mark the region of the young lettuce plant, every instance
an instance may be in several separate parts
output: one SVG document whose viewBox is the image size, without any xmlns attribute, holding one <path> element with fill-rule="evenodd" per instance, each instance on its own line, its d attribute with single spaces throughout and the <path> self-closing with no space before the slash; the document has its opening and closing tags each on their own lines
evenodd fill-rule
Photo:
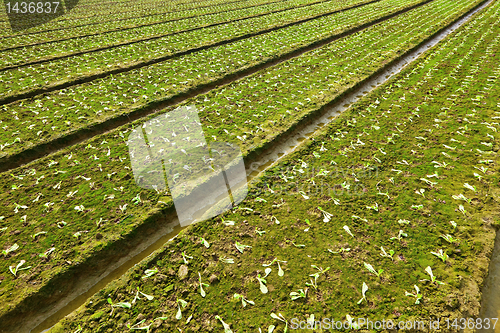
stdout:
<svg viewBox="0 0 500 333">
<path fill-rule="evenodd" d="M 21 268 L 22 264 L 23 266 L 26 261 L 25 260 L 21 260 L 15 267 L 13 266 L 9 266 L 9 270 L 16 278 L 17 276 L 17 272 L 24 270 L 30 269 L 32 267 L 30 266 Z"/>
<path fill-rule="evenodd" d="M 176 300 L 176 301 L 178 305 L 178 310 L 175 317 L 178 320 L 182 319 L 182 316 L 181 305 L 183 310 L 187 305 L 188 304 L 185 300 L 179 299 Z"/>
<path fill-rule="evenodd" d="M 413 294 L 406 291 L 405 292 L 405 296 L 410 296 L 415 298 L 416 299 L 415 304 L 420 304 L 420 301 L 423 296 L 420 293 L 420 288 L 419 290 L 418 286 L 414 285 L 414 287 L 416 291 L 417 292 Z"/>
<path fill-rule="evenodd" d="M 381 248 L 380 248 L 382 252 L 380 254 L 382 257 L 386 257 L 390 258 L 393 262 L 394 260 L 393 256 L 395 252 L 394 250 L 389 250 L 389 255 L 381 245 Z"/>
<path fill-rule="evenodd" d="M 277 316 L 275 313 L 271 313 L 270 316 L 274 319 L 281 321 L 285 323 L 285 328 L 283 332 L 286 333 L 288 329 L 288 322 L 282 314 L 280 312 Z M 274 326 L 272 326 L 273 328 L 274 330 Z"/>
<path fill-rule="evenodd" d="M 371 209 L 377 212 L 379 211 L 378 203 L 375 202 L 372 206 L 366 206 L 367 209 Z"/>
<path fill-rule="evenodd" d="M 154 299 L 154 296 L 151 296 L 141 292 L 140 290 L 139 292 L 139 287 L 135 288 L 137 289 L 136 294 L 132 302 L 132 304 L 136 304 L 135 303 L 137 299 L 142 299 L 139 297 L 139 293 L 140 294 L 147 298 L 146 299 L 150 301 Z"/>
<path fill-rule="evenodd" d="M 4 255 L 5 258 L 9 253 L 16 251 L 19 247 L 20 246 L 16 243 L 14 244 L 6 250 L 2 250 L 2 254 Z"/>
<path fill-rule="evenodd" d="M 317 280 L 320 274 L 323 274 L 327 272 L 330 268 L 330 267 L 323 269 L 322 268 L 315 265 L 312 265 L 310 266 L 320 271 L 315 273 L 309 275 L 309 276 L 314 277 L 314 283 L 311 278 L 311 283 L 306 282 L 305 284 L 308 286 L 312 286 L 315 289 L 317 289 Z"/>
<path fill-rule="evenodd" d="M 204 291 L 203 286 L 207 287 L 210 285 L 206 283 L 202 283 L 201 279 L 201 275 L 198 271 L 199 278 L 200 292 L 200 293 L 202 297 L 205 297 L 206 296 L 206 292 Z"/>
<path fill-rule="evenodd" d="M 115 307 L 125 308 L 130 309 L 132 307 L 131 303 L 125 302 L 113 303 L 110 297 L 109 299 L 108 297 L 107 302 L 111 305 L 112 311 L 111 309 L 110 316 L 111 316 L 113 312 Z"/>
<path fill-rule="evenodd" d="M 259 282 L 260 286 L 260 290 L 263 294 L 267 294 L 268 293 L 268 289 L 266 285 L 267 282 L 266 281 L 263 277 L 262 279 L 259 273 L 256 278 Z"/>
<path fill-rule="evenodd" d="M 142 324 L 147 320 L 145 319 L 144 319 L 142 320 L 136 324 L 132 326 L 130 326 L 130 324 L 125 325 L 131 330 L 146 330 L 146 333 L 149 333 L 150 329 L 151 325 L 152 327 L 152 322 L 150 325 L 141 327 L 136 327 Z"/>
<path fill-rule="evenodd" d="M 357 303 L 357 304 L 361 304 L 361 303 L 364 299 L 367 303 L 366 296 L 367 295 L 365 295 L 368 290 L 368 287 L 366 283 L 364 282 L 363 281 L 362 292 L 362 296 L 363 296 Z"/>
<path fill-rule="evenodd" d="M 231 258 L 221 257 L 219 260 L 222 262 L 230 264 L 234 264 L 234 259 Z"/>
<path fill-rule="evenodd" d="M 274 262 L 277 262 L 278 268 L 278 274 L 280 277 L 284 276 L 284 272 L 281 267 L 280 265 L 280 261 L 282 263 L 287 263 L 287 261 L 283 261 L 279 260 L 276 258 L 274 258 L 272 262 L 268 264 L 264 264 L 261 266 L 266 267 L 267 267 L 271 266 Z"/>
<path fill-rule="evenodd" d="M 334 215 L 332 214 L 327 212 L 320 207 L 317 207 L 322 213 L 324 217 L 323 222 L 328 222 L 330 221 L 332 216 Z"/>
<path fill-rule="evenodd" d="M 146 278 L 150 277 L 155 274 L 158 273 L 158 269 L 156 268 L 152 268 L 154 269 L 148 269 L 144 271 L 145 276 L 142 276 L 142 279 L 146 279 Z"/>
<path fill-rule="evenodd" d="M 343 228 L 351 237 L 355 238 L 354 236 L 347 225 L 344 225 Z"/>
<path fill-rule="evenodd" d="M 432 254 L 436 256 L 444 262 L 449 258 L 447 254 L 441 249 L 440 249 L 436 252 L 429 252 Z"/>
<path fill-rule="evenodd" d="M 210 247 L 210 244 L 202 237 L 200 237 L 200 240 L 205 247 L 208 248 Z"/>
<path fill-rule="evenodd" d="M 399 230 L 398 236 L 394 237 L 391 237 L 390 240 L 398 240 L 400 243 L 403 237 L 407 237 L 408 236 L 403 230 Z"/>
<path fill-rule="evenodd" d="M 307 289 L 306 287 L 305 292 L 303 289 L 299 289 L 298 292 L 291 292 L 290 295 L 291 299 L 294 300 L 301 298 L 305 298 L 307 294 Z"/>
<path fill-rule="evenodd" d="M 224 333 L 233 333 L 232 330 L 231 330 L 229 325 L 223 321 L 219 315 L 217 315 L 216 314 L 215 319 L 218 319 L 220 321 L 224 328 Z"/>
<path fill-rule="evenodd" d="M 246 307 L 247 303 L 252 305 L 256 305 L 255 304 L 254 302 L 247 299 L 242 295 L 235 293 L 233 296 L 233 298 L 237 299 L 241 299 L 242 305 L 244 307 Z"/>
<path fill-rule="evenodd" d="M 348 248 L 343 248 L 343 246 L 340 250 L 336 251 L 330 250 L 332 249 L 327 249 L 330 253 L 335 254 L 342 254 L 346 252 L 348 252 L 352 249 Z"/>
<path fill-rule="evenodd" d="M 237 248 L 240 253 L 243 253 L 246 247 L 247 248 L 252 248 L 251 246 L 247 245 L 240 244 L 237 240 L 235 243 L 235 247 Z"/>
<path fill-rule="evenodd" d="M 448 242 L 448 243 L 453 244 L 453 243 L 458 242 L 458 239 L 454 238 L 454 237 L 448 234 L 444 235 L 441 235 L 439 236 Z"/>
<path fill-rule="evenodd" d="M 380 277 L 380 276 L 383 271 L 383 269 L 379 269 L 378 271 L 375 270 L 372 265 L 365 262 L 364 261 L 364 265 L 367 270 L 372 273 L 378 277 Z"/>
<path fill-rule="evenodd" d="M 193 257 L 191 256 L 186 255 L 185 252 L 182 252 L 181 255 L 185 264 L 187 265 L 189 263 L 186 258 L 193 259 Z"/>
<path fill-rule="evenodd" d="M 432 283 L 436 283 L 440 285 L 444 285 L 446 284 L 442 282 L 437 280 L 435 276 L 433 274 L 432 270 L 430 266 L 427 266 L 427 268 L 425 270 L 429 275 L 431 279 L 432 280 L 424 279 L 419 281 L 423 282 L 428 281 Z"/>
</svg>

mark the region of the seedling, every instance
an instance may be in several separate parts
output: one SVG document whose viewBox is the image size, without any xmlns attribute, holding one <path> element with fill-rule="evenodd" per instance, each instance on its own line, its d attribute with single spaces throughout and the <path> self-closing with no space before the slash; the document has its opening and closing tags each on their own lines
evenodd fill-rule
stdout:
<svg viewBox="0 0 500 333">
<path fill-rule="evenodd" d="M 437 182 L 433 182 L 425 178 L 420 178 L 420 180 L 424 182 L 428 185 L 432 187 L 433 187 L 433 186 L 438 184 Z"/>
<path fill-rule="evenodd" d="M 276 258 L 274 258 L 272 262 L 268 264 L 264 264 L 261 266 L 266 267 L 272 266 L 271 265 L 275 262 L 277 262 L 278 268 L 278 274 L 280 277 L 284 276 L 284 271 L 281 269 L 280 262 L 285 263 L 288 261 L 283 261 L 279 260 Z"/>
<path fill-rule="evenodd" d="M 310 266 L 319 270 L 319 272 L 314 273 L 309 275 L 309 276 L 314 277 L 314 283 L 311 278 L 311 283 L 306 282 L 306 285 L 314 287 L 314 289 L 317 289 L 317 280 L 320 274 L 324 274 L 326 272 L 331 268 L 329 267 L 323 270 L 321 267 L 317 267 L 316 265 L 312 265 Z"/>
<path fill-rule="evenodd" d="M 477 191 L 475 186 L 473 186 L 467 183 L 463 183 L 465 184 L 463 186 L 470 190 L 473 190 L 471 191 L 475 192 Z"/>
<path fill-rule="evenodd" d="M 221 257 L 219 260 L 222 262 L 230 264 L 234 264 L 234 259 L 231 258 Z"/>
<path fill-rule="evenodd" d="M 231 226 L 235 225 L 235 222 L 233 221 L 226 221 L 222 218 L 224 217 L 221 217 L 222 223 L 227 226 Z"/>
<path fill-rule="evenodd" d="M 298 248 L 304 248 L 305 246 L 305 244 L 295 244 L 293 241 L 292 243 L 293 245 Z"/>
<path fill-rule="evenodd" d="M 367 209 L 371 209 L 377 212 L 379 211 L 378 204 L 379 203 L 375 203 L 371 206 L 366 206 Z"/>
<path fill-rule="evenodd" d="M 26 261 L 25 260 L 21 260 L 15 267 L 13 266 L 9 266 L 9 270 L 16 278 L 17 276 L 17 272 L 31 268 L 31 266 L 21 268 L 22 264 L 23 266 Z"/>
<path fill-rule="evenodd" d="M 420 210 L 423 209 L 423 205 L 422 204 L 420 205 L 412 205 L 411 208 L 416 210 Z"/>
<path fill-rule="evenodd" d="M 158 269 L 156 268 L 152 268 L 154 269 L 148 269 L 144 271 L 145 275 L 141 277 L 143 278 L 141 279 L 144 279 L 152 276 L 157 273 L 158 273 Z"/>
<path fill-rule="evenodd" d="M 352 217 L 351 215 L 352 219 L 357 219 L 362 221 L 366 223 L 368 223 L 368 220 L 364 218 L 362 218 L 356 215 L 352 215 Z"/>
<path fill-rule="evenodd" d="M 467 211 L 465 209 L 463 205 L 459 205 L 459 211 L 464 215 L 466 215 Z"/>
<path fill-rule="evenodd" d="M 285 328 L 283 332 L 284 333 L 286 333 L 288 329 L 288 322 L 280 312 L 277 316 L 275 313 L 271 313 L 270 316 L 275 319 L 279 320 L 285 323 Z M 274 330 L 274 325 L 273 327 L 272 325 L 273 329 L 270 331 Z"/>
<path fill-rule="evenodd" d="M 178 305 L 178 310 L 175 317 L 178 320 L 182 319 L 182 314 L 181 307 L 182 305 L 182 309 L 186 307 L 188 303 L 184 300 L 180 299 L 177 299 L 176 301 Z"/>
<path fill-rule="evenodd" d="M 208 248 L 210 247 L 210 244 L 202 237 L 200 237 L 200 240 L 205 247 Z"/>
<path fill-rule="evenodd" d="M 424 191 L 425 193 L 425 189 L 418 189 L 420 190 L 416 190 L 415 193 L 424 197 L 425 199 Z"/>
<path fill-rule="evenodd" d="M 111 316 L 113 312 L 115 307 L 126 308 L 130 309 L 133 306 L 130 303 L 126 302 L 113 303 L 110 297 L 109 299 L 108 297 L 107 302 L 111 305 L 112 311 L 111 309 L 110 316 Z"/>
<path fill-rule="evenodd" d="M 135 327 L 140 325 L 146 321 L 146 319 L 143 319 L 143 320 L 133 326 L 130 326 L 130 324 L 125 325 L 128 326 L 126 327 L 132 330 L 146 330 L 147 333 L 149 333 L 150 327 L 153 325 L 151 324 L 147 326 L 141 327 Z"/>
<path fill-rule="evenodd" d="M 260 286 L 260 291 L 264 294 L 268 293 L 268 289 L 266 285 L 267 282 L 266 281 L 263 277 L 262 279 L 259 273 L 256 278 L 259 282 Z"/>
<path fill-rule="evenodd" d="M 138 204 L 141 202 L 140 195 L 140 193 L 138 193 L 132 200 L 133 204 L 137 205 Z"/>
<path fill-rule="evenodd" d="M 456 200 L 461 200 L 465 201 L 470 204 L 471 203 L 471 199 L 469 199 L 462 194 L 458 194 L 460 195 L 452 195 L 452 198 Z"/>
<path fill-rule="evenodd" d="M 343 228 L 350 236 L 354 238 L 354 236 L 350 230 L 348 226 L 344 225 Z"/>
<path fill-rule="evenodd" d="M 274 220 L 276 224 L 278 224 L 279 226 L 280 222 L 275 216 L 272 216 L 271 219 L 272 222 Z"/>
<path fill-rule="evenodd" d="M 320 210 L 322 212 L 324 217 L 323 222 L 328 222 L 330 221 L 332 216 L 334 215 L 325 211 L 320 207 L 317 207 L 319 211 Z"/>
<path fill-rule="evenodd" d="M 383 257 L 387 257 L 391 259 L 393 262 L 394 260 L 393 256 L 395 252 L 394 250 L 389 250 L 389 255 L 381 245 L 381 251 L 383 251 L 379 254 Z"/>
<path fill-rule="evenodd" d="M 307 287 L 305 292 L 303 289 L 299 289 L 298 292 L 291 292 L 290 295 L 291 299 L 294 300 L 301 298 L 305 298 L 307 293 Z"/>
<path fill-rule="evenodd" d="M 375 270 L 372 265 L 365 262 L 364 261 L 364 265 L 366 269 L 370 272 L 374 274 L 378 277 L 380 277 L 380 276 L 384 270 L 383 269 L 379 269 L 378 271 Z"/>
<path fill-rule="evenodd" d="M 363 297 L 356 303 L 360 305 L 363 300 L 367 301 L 366 298 L 366 294 L 365 296 L 367 289 L 368 291 L 368 287 L 365 282 L 363 282 L 362 291 L 362 295 Z"/>
<path fill-rule="evenodd" d="M 414 285 L 414 287 L 416 291 L 417 292 L 413 294 L 406 291 L 405 292 L 405 296 L 408 296 L 415 297 L 416 301 L 415 300 L 415 304 L 420 304 L 420 300 L 423 296 L 420 293 L 420 288 L 419 290 L 418 286 Z"/>
<path fill-rule="evenodd" d="M 200 292 L 200 293 L 202 297 L 205 297 L 206 296 L 206 292 L 204 291 L 203 286 L 207 287 L 210 285 L 206 283 L 202 283 L 201 279 L 201 275 L 198 271 L 199 278 Z"/>
<path fill-rule="evenodd" d="M 136 294 L 132 302 L 132 304 L 136 304 L 135 303 L 137 299 L 142 299 L 139 296 L 140 293 L 142 295 L 147 298 L 146 299 L 150 301 L 154 299 L 154 297 L 141 292 L 140 292 L 138 287 L 135 289 L 137 289 Z"/>
<path fill-rule="evenodd" d="M 457 239 L 452 236 L 448 234 L 444 235 L 440 235 L 440 237 L 447 241 L 447 242 L 451 244 L 459 241 L 457 240 L 459 239 Z"/>
<path fill-rule="evenodd" d="M 14 244 L 6 250 L 2 250 L 2 255 L 3 253 L 4 257 L 8 255 L 10 253 L 16 251 L 19 247 L 17 243 Z"/>
<path fill-rule="evenodd" d="M 55 247 L 53 247 L 49 249 L 45 252 L 41 254 L 39 254 L 39 257 L 44 258 L 48 258 L 49 255 L 54 251 L 55 251 Z"/>
<path fill-rule="evenodd" d="M 262 235 L 265 233 L 266 233 L 266 231 L 262 231 L 257 229 L 255 229 L 255 232 L 261 236 Z"/>
<path fill-rule="evenodd" d="M 454 221 L 450 221 L 450 223 L 453 227 L 453 230 L 454 232 L 457 227 L 457 223 Z"/>
<path fill-rule="evenodd" d="M 193 257 L 191 256 L 186 255 L 185 252 L 182 252 L 181 255 L 183 259 L 183 262 L 187 265 L 189 263 L 186 258 L 193 259 Z"/>
<path fill-rule="evenodd" d="M 306 195 L 305 192 L 301 191 L 298 192 L 301 194 L 304 199 L 308 200 L 309 198 L 310 197 Z"/>
<path fill-rule="evenodd" d="M 400 225 L 406 224 L 404 225 L 409 225 L 410 221 L 405 219 L 399 219 L 398 222 Z"/>
<path fill-rule="evenodd" d="M 252 305 L 256 305 L 255 304 L 254 302 L 247 299 L 242 295 L 236 293 L 232 296 L 236 299 L 241 299 L 242 305 L 244 307 L 246 307 L 247 303 Z"/>
<path fill-rule="evenodd" d="M 341 254 L 347 252 L 348 252 L 352 249 L 348 248 L 343 248 L 343 246 L 340 250 L 336 251 L 330 250 L 332 249 L 327 249 L 330 253 L 337 254 Z"/>
<path fill-rule="evenodd" d="M 236 247 L 240 253 L 243 253 L 246 247 L 247 248 L 252 248 L 252 246 L 240 244 L 237 240 L 235 243 L 235 245 Z"/>
<path fill-rule="evenodd" d="M 215 319 L 218 319 L 220 321 L 224 328 L 224 333 L 232 333 L 232 330 L 231 330 L 229 325 L 224 322 L 218 314 L 217 316 L 216 314 Z"/>
<path fill-rule="evenodd" d="M 394 237 L 391 237 L 390 240 L 398 240 L 400 243 L 403 237 L 407 237 L 408 236 L 403 230 L 399 230 L 398 236 Z"/>
<path fill-rule="evenodd" d="M 434 282 L 440 285 L 444 285 L 446 284 L 442 282 L 437 280 L 435 276 L 433 274 L 432 270 L 430 266 L 427 266 L 427 268 L 425 270 L 429 275 L 431 279 L 432 280 L 428 280 L 426 279 L 420 280 L 421 282 L 428 281 L 432 283 L 434 283 Z"/>
<path fill-rule="evenodd" d="M 441 249 L 439 249 L 438 252 L 432 252 L 430 253 L 436 256 L 442 260 L 444 262 L 449 258 L 447 254 Z"/>
</svg>

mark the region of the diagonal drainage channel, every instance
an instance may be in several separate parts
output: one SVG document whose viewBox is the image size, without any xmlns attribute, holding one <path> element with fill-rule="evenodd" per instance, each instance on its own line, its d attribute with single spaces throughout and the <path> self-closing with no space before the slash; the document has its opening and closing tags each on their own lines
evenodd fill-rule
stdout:
<svg viewBox="0 0 500 333">
<path fill-rule="evenodd" d="M 325 110 L 307 124 L 287 135 L 269 149 L 257 156 L 247 168 L 248 182 L 259 176 L 267 169 L 278 162 L 281 158 L 297 150 L 305 140 L 311 137 L 319 130 L 335 119 L 337 115 L 346 110 L 360 99 L 401 71 L 426 51 L 437 44 L 451 33 L 463 25 L 475 14 L 491 4 L 495 0 L 489 0 L 471 11 L 423 44 L 403 57 L 374 77 L 367 79 L 358 87 L 344 96 L 341 100 Z M 175 238 L 184 227 L 180 227 L 177 217 L 172 217 L 164 231 L 159 238 L 150 240 L 149 244 L 131 254 L 111 267 L 97 279 L 95 284 L 81 288 L 80 294 L 68 296 L 64 305 L 57 310 L 52 311 L 46 319 L 28 332 L 32 333 L 49 332 L 50 328 L 63 318 L 85 303 L 90 297 L 124 274 L 128 270 L 163 246 L 167 242 Z M 490 282 L 486 287 L 482 310 L 484 314 L 500 314 L 500 302 L 497 294 L 500 294 L 494 284 Z M 500 262 L 500 235 L 496 242 L 496 262 Z M 499 268 L 489 268 L 494 276 L 500 275 L 500 265 L 495 265 Z M 495 266 L 493 259 L 491 266 Z"/>
</svg>

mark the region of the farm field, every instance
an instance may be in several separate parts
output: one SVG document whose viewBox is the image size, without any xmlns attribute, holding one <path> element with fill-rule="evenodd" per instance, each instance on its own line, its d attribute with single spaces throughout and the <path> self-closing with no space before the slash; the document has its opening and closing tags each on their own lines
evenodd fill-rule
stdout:
<svg viewBox="0 0 500 333">
<path fill-rule="evenodd" d="M 132 129 L 183 106 L 196 105 L 207 143 L 226 142 L 239 147 L 247 167 L 280 141 L 336 103 L 356 87 L 374 77 L 480 5 L 487 4 L 468 21 L 382 85 L 375 88 L 290 153 L 250 180 L 247 199 L 222 215 L 186 227 L 173 239 L 89 299 L 49 332 L 119 332 L 139 329 L 150 332 L 243 332 L 252 331 L 279 332 L 296 328 L 292 325 L 330 318 L 340 322 L 362 317 L 374 320 L 441 320 L 439 332 L 459 331 L 453 320 L 480 316 L 482 295 L 499 221 L 498 124 L 500 16 L 500 1 L 404 0 L 356 1 L 179 1 L 160 5 L 152 1 L 137 2 L 135 15 L 129 6 L 83 1 L 68 15 L 8 38 L 16 45 L 41 43 L 5 51 L 4 66 L 18 66 L 0 71 L 0 126 L 4 130 L 0 136 L 0 243 L 3 259 L 0 263 L 0 332 L 23 332 L 33 328 L 75 288 L 79 288 L 93 269 L 98 273 L 140 245 L 173 228 L 166 224 L 176 217 L 170 190 L 147 190 L 136 186 L 127 144 Z M 109 20 L 96 22 L 90 12 L 109 14 Z M 66 37 L 50 42 L 51 31 L 61 31 Z M 114 21 L 109 6 L 116 6 L 115 15 L 124 21 L 123 26 Z M 164 24 L 189 32 L 172 34 Z M 23 66 L 22 62 L 48 58 L 39 64 Z M 146 41 L 134 42 L 137 32 Z M 154 37 L 159 32 L 171 37 Z M 22 317 L 32 318 L 21 325 Z"/>
</svg>

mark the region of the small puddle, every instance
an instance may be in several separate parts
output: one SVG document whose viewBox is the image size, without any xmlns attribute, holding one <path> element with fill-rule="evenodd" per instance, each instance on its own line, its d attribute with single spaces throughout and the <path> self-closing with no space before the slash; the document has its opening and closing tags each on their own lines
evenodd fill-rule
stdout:
<svg viewBox="0 0 500 333">
<path fill-rule="evenodd" d="M 283 157 L 295 151 L 309 137 L 314 134 L 316 130 L 329 123 L 337 116 L 392 76 L 414 61 L 421 54 L 435 45 L 466 22 L 474 14 L 489 5 L 494 0 L 490 0 L 456 22 L 387 69 L 376 77 L 367 80 L 356 89 L 347 95 L 340 101 L 326 110 L 307 125 L 291 133 L 255 159 L 247 170 L 248 182 L 257 177 Z M 86 302 L 90 297 L 110 283 L 123 275 L 128 270 L 160 248 L 167 242 L 175 238 L 182 229 L 179 224 L 172 220 L 169 230 L 145 249 L 105 276 L 89 289 L 65 304 L 57 312 L 53 311 L 49 316 L 29 333 L 39 333 L 48 332 L 52 326 Z M 483 317 L 500 318 L 500 239 L 498 232 L 495 250 L 490 266 L 490 273 L 487 283 L 487 287 L 482 308 Z M 500 333 L 500 323 L 494 332 Z"/>
</svg>

